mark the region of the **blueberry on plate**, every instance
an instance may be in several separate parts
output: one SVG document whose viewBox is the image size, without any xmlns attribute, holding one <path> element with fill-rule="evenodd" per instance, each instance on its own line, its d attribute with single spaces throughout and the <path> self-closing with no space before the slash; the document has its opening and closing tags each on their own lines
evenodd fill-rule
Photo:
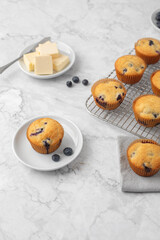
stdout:
<svg viewBox="0 0 160 240">
<path fill-rule="evenodd" d="M 67 81 L 66 84 L 68 87 L 72 87 L 72 82 L 71 81 Z"/>
<path fill-rule="evenodd" d="M 82 82 L 83 85 L 87 86 L 88 84 L 88 80 L 86 79 L 85 78 Z"/>
<path fill-rule="evenodd" d="M 160 21 L 160 13 L 159 11 L 156 15 L 156 20 L 159 21 Z"/>
<path fill-rule="evenodd" d="M 56 162 L 58 162 L 60 160 L 60 156 L 58 154 L 54 154 L 53 156 L 52 154 L 52 160 Z"/>
<path fill-rule="evenodd" d="M 74 83 L 78 83 L 79 81 L 79 77 L 78 76 L 74 76 L 72 79 L 72 80 Z"/>
<path fill-rule="evenodd" d="M 158 23 L 156 24 L 159 29 L 160 27 L 160 22 L 156 22 Z"/>
<path fill-rule="evenodd" d="M 74 153 L 73 152 L 72 148 L 68 147 L 66 147 L 63 151 L 63 152 L 66 156 L 70 156 Z"/>
</svg>

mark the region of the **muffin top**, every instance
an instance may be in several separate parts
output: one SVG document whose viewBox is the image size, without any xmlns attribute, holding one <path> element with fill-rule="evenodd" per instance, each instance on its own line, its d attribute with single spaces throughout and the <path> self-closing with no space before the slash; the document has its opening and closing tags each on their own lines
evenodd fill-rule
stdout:
<svg viewBox="0 0 160 240">
<path fill-rule="evenodd" d="M 133 105 L 134 111 L 138 114 L 145 119 L 156 119 L 160 118 L 160 97 L 154 96 L 156 95 L 143 95 L 134 100 Z"/>
<path fill-rule="evenodd" d="M 146 62 L 145 64 L 144 60 L 137 56 L 133 55 L 126 55 L 124 56 L 123 56 L 117 59 L 115 63 L 115 67 L 116 69 L 120 74 L 131 75 L 143 74 L 144 70 L 145 72 L 146 66 Z"/>
<path fill-rule="evenodd" d="M 149 56 L 156 56 L 160 54 L 160 41 L 156 39 L 152 38 L 145 38 L 138 40 L 135 44 L 135 46 L 138 52 L 139 52 L 144 55 Z"/>
<path fill-rule="evenodd" d="M 97 100 L 100 101 L 105 102 L 111 104 L 117 103 L 117 101 L 122 101 L 126 94 L 126 90 L 122 83 L 114 79 L 102 79 L 98 81 L 92 86 L 91 92 L 92 90 L 92 95 L 96 97 Z"/>
<path fill-rule="evenodd" d="M 152 74 L 151 80 L 154 85 L 158 88 L 160 89 L 160 70 L 157 70 L 156 72 Z"/>
<path fill-rule="evenodd" d="M 62 125 L 59 123 L 55 120 L 50 118 L 41 118 L 36 120 L 30 124 L 27 130 L 27 138 L 34 144 L 39 146 L 43 146 L 47 144 L 51 145 L 52 144 L 57 144 L 60 140 L 61 142 L 64 134 L 64 132 Z"/>
<path fill-rule="evenodd" d="M 139 141 L 135 141 L 129 146 L 127 151 L 127 155 L 130 161 L 137 167 L 141 169 L 145 169 L 147 171 L 145 172 L 150 172 L 152 168 L 153 169 L 159 169 L 160 167 L 160 145 L 153 141 L 152 140 L 150 141 L 146 139 L 140 139 Z"/>
</svg>

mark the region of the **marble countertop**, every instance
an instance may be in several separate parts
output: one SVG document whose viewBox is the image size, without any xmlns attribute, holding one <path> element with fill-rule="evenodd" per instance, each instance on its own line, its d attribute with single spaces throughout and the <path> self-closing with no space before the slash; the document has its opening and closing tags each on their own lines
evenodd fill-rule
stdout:
<svg viewBox="0 0 160 240">
<path fill-rule="evenodd" d="M 33 79 L 27 76 L 19 69 L 16 63 L 0 76 L 0 192 L 0 240 L 92 240 L 143 239 L 147 240 L 154 239 L 160 239 L 160 217 L 159 194 L 137 194 L 121 192 L 120 183 L 119 162 L 117 148 L 117 136 L 126 134 L 89 115 L 85 108 L 85 100 L 90 94 L 90 88 L 93 82 L 108 75 L 113 68 L 115 60 L 120 56 L 127 53 L 133 46 L 136 40 L 142 37 L 148 36 L 159 38 L 160 33 L 154 29 L 150 22 L 150 14 L 159 7 L 159 0 L 150 1 L 140 0 L 107 0 L 83 0 L 79 1 L 69 0 L 47 1 L 30 0 L 26 1 L 14 0 L 1 1 L 0 16 L 0 65 L 7 63 L 16 57 L 24 47 L 40 39 L 44 36 L 51 36 L 72 46 L 76 53 L 76 61 L 74 67 L 63 76 L 56 79 L 48 80 Z M 53 172 L 40 172 L 32 170 L 22 165 L 14 156 L 11 145 L 15 130 L 26 120 L 37 115 L 47 114 L 50 113 L 63 116 L 75 122 L 82 131 L 84 138 L 84 146 L 82 152 L 75 162 L 60 170 Z M 86 87 L 81 84 L 77 85 L 70 89 L 64 83 L 75 75 L 79 76 L 81 80 L 85 78 L 89 80 L 90 86 Z"/>
</svg>

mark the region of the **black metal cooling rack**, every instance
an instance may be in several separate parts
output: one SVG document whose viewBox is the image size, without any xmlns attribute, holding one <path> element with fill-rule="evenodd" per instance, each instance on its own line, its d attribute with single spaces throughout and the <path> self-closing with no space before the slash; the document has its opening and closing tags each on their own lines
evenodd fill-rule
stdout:
<svg viewBox="0 0 160 240">
<path fill-rule="evenodd" d="M 94 99 L 92 95 L 90 95 L 86 101 L 86 107 L 89 113 L 94 116 L 115 126 L 135 135 L 141 138 L 147 138 L 152 139 L 158 142 L 160 142 L 160 125 L 151 128 L 147 128 L 140 125 L 135 119 L 132 107 L 133 100 L 137 97 L 141 95 L 148 94 L 153 94 L 151 87 L 150 79 L 150 75 L 155 71 L 160 68 L 160 60 L 158 63 L 154 64 L 148 66 L 145 71 L 141 80 L 137 83 L 133 85 L 124 84 L 127 91 L 126 97 L 119 107 L 117 109 L 109 111 L 108 110 L 104 110 L 98 107 L 95 103 Z M 113 78 L 117 79 L 115 68 L 108 76 L 108 78 Z M 135 49 L 131 50 L 129 54 L 134 54 L 134 50 Z"/>
</svg>

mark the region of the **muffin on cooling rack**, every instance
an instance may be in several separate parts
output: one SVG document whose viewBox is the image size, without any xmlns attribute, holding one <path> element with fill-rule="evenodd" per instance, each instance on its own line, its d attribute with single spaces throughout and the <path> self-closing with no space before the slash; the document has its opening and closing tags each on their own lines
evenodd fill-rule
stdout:
<svg viewBox="0 0 160 240">
<path fill-rule="evenodd" d="M 147 127 L 152 127 L 160 123 L 160 97 L 153 95 L 144 95 L 137 97 L 133 102 L 133 109 L 135 117 L 135 118 L 140 125 Z"/>
<path fill-rule="evenodd" d="M 141 38 L 143 39 L 139 39 L 135 44 L 135 47 L 136 55 L 142 58 L 146 63 L 147 64 L 153 64 L 159 61 L 160 57 L 160 41 L 156 39 L 152 38 Z"/>
<path fill-rule="evenodd" d="M 130 166 L 135 173 L 141 176 L 145 176 L 146 177 L 151 176 L 155 174 L 159 171 L 160 167 L 160 145 L 156 142 L 152 140 L 146 139 L 138 139 L 133 142 L 130 145 L 127 150 L 127 156 Z"/>
<path fill-rule="evenodd" d="M 152 90 L 155 95 L 160 96 L 160 70 L 158 70 L 152 73 L 150 78 L 151 82 Z"/>
<path fill-rule="evenodd" d="M 124 99 L 126 94 L 126 90 L 122 83 L 114 79 L 110 79 L 106 78 L 104 79 L 102 79 L 94 83 L 94 84 L 91 89 L 92 94 L 94 98 L 96 105 L 101 108 L 105 110 L 112 110 L 116 108 L 121 104 Z"/>
<path fill-rule="evenodd" d="M 125 83 L 130 84 L 134 84 L 140 81 L 146 68 L 146 64 L 144 61 L 144 60 L 137 56 L 133 55 L 126 55 L 121 57 L 116 60 L 115 65 L 116 74 L 119 80 L 120 80 Z"/>
<path fill-rule="evenodd" d="M 36 120 L 30 124 L 27 130 L 27 137 L 30 143 L 34 150 L 42 154 L 47 154 L 55 151 L 61 144 L 63 138 L 64 132 L 63 128 L 60 123 L 53 119 L 49 118 L 41 118 Z"/>
</svg>

